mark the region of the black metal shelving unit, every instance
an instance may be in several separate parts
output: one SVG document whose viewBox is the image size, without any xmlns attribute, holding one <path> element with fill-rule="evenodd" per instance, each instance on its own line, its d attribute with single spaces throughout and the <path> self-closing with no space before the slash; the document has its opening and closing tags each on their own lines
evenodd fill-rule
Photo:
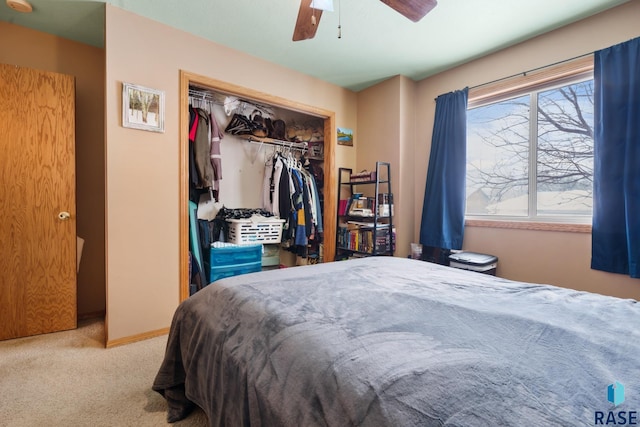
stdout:
<svg viewBox="0 0 640 427">
<path fill-rule="evenodd" d="M 338 198 L 347 203 L 338 203 L 337 217 L 336 248 L 336 260 L 347 259 L 354 256 L 393 256 L 395 249 L 395 235 L 393 225 L 393 196 L 391 184 L 390 163 L 377 161 L 374 179 L 354 180 L 353 175 L 353 170 L 349 168 L 339 168 L 338 181 Z M 354 202 L 353 196 L 362 190 L 363 199 L 367 200 L 370 215 L 366 209 L 364 214 L 355 215 L 349 212 Z M 373 195 L 365 196 L 366 190 L 373 186 Z M 346 199 L 341 196 L 346 193 Z M 368 202 L 372 198 L 372 203 Z M 341 212 L 344 208 L 345 212 Z"/>
</svg>

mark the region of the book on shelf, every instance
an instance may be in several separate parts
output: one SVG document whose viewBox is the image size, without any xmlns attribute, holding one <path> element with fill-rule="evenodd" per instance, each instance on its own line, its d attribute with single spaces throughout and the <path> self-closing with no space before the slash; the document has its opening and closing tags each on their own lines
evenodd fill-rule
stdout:
<svg viewBox="0 0 640 427">
<path fill-rule="evenodd" d="M 347 207 L 349 200 L 350 199 L 341 199 L 340 198 L 339 203 L 338 215 L 343 216 L 345 215 L 347 211 Z"/>
<path fill-rule="evenodd" d="M 375 199 L 371 197 L 367 197 L 362 195 L 362 193 L 355 193 L 351 200 L 352 201 L 348 204 L 347 215 L 351 216 L 370 217 L 374 217 L 374 203 Z"/>
<path fill-rule="evenodd" d="M 374 228 L 374 223 L 375 222 L 369 221 L 362 221 L 348 220 L 347 224 L 355 227 L 364 228 Z M 389 228 L 389 223 L 385 223 L 379 222 L 375 225 L 378 229 L 385 228 Z"/>
<path fill-rule="evenodd" d="M 349 213 L 350 216 L 363 217 L 374 217 L 374 214 L 372 210 L 367 208 L 353 208 Z"/>
<path fill-rule="evenodd" d="M 382 254 L 389 253 L 395 245 L 391 245 L 392 239 L 388 229 L 376 229 L 374 234 L 374 228 L 350 228 L 348 223 L 347 226 L 340 226 L 338 232 L 338 248 L 370 254 Z M 395 228 L 392 229 L 393 236 L 395 236 Z"/>
<path fill-rule="evenodd" d="M 359 200 L 361 196 L 362 198 L 362 193 L 353 193 L 352 195 L 347 201 L 345 209 L 345 215 L 348 215 L 351 210 L 353 205 L 354 205 L 354 201 Z"/>
<path fill-rule="evenodd" d="M 378 215 L 382 217 L 386 217 L 393 216 L 393 193 L 379 193 L 378 196 L 378 204 L 377 202 Z"/>
<path fill-rule="evenodd" d="M 374 209 L 378 210 L 378 216 L 383 217 L 387 217 L 393 214 L 393 204 L 389 205 L 388 203 L 380 204 L 376 204 L 376 198 L 374 197 L 365 196 L 361 193 L 354 193 L 350 198 L 339 200 L 338 213 L 341 216 L 345 216 L 374 217 Z M 388 201 L 389 197 L 382 198 L 378 197 L 379 200 Z"/>
</svg>

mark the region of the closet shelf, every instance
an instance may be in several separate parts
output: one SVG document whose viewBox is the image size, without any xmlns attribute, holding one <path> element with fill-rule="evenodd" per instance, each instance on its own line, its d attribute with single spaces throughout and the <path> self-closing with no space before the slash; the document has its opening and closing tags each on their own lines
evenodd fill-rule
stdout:
<svg viewBox="0 0 640 427">
<path fill-rule="evenodd" d="M 308 149 L 308 142 L 304 141 L 300 142 L 296 142 L 281 140 L 265 137 L 261 138 L 250 135 L 242 136 L 244 135 L 235 135 L 238 137 L 245 139 L 247 142 L 259 144 L 267 144 L 280 146 L 293 149 L 297 149 L 305 151 Z"/>
<path fill-rule="evenodd" d="M 197 90 L 195 89 L 189 88 L 188 93 L 189 97 L 198 100 L 211 102 L 220 105 L 224 105 L 224 101 L 214 94 L 210 92 L 206 91 Z"/>
<path fill-rule="evenodd" d="M 223 106 L 228 115 L 232 111 L 249 109 L 254 110 L 256 109 L 267 115 L 273 115 L 273 111 L 272 107 L 267 105 L 246 99 L 242 99 L 235 95 L 218 92 L 212 92 L 206 89 L 201 89 L 193 87 L 190 87 L 188 91 L 189 98 L 195 101 L 208 102 Z"/>
</svg>

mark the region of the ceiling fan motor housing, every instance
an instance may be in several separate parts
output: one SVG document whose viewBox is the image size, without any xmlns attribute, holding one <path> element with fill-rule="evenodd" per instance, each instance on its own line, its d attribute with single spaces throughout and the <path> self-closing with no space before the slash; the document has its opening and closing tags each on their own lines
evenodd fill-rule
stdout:
<svg viewBox="0 0 640 427">
<path fill-rule="evenodd" d="M 9 7 L 16 11 L 24 13 L 28 13 L 32 12 L 32 6 L 25 0 L 7 0 L 6 2 Z"/>
</svg>

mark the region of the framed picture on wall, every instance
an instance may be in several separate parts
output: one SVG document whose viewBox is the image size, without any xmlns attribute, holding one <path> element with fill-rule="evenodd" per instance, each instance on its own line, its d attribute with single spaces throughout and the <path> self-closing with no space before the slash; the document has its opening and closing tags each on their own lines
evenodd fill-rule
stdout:
<svg viewBox="0 0 640 427">
<path fill-rule="evenodd" d="M 164 92 L 162 91 L 128 83 L 123 83 L 122 102 L 122 123 L 123 127 L 138 129 L 157 132 L 164 132 Z"/>
<path fill-rule="evenodd" d="M 353 131 L 350 129 L 341 127 L 337 127 L 337 143 L 340 145 L 353 146 Z"/>
</svg>

